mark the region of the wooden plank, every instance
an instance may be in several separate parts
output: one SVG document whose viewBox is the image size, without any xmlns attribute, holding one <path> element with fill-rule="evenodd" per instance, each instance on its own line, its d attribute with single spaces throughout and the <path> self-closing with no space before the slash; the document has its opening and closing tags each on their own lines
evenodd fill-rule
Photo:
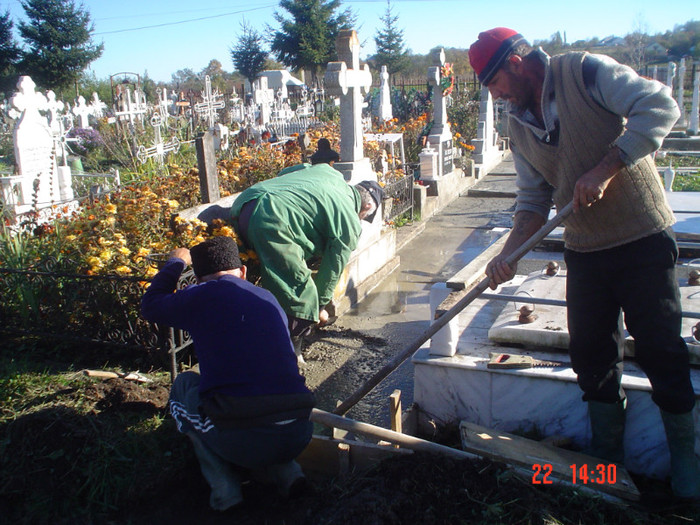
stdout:
<svg viewBox="0 0 700 525">
<path fill-rule="evenodd" d="M 469 452 L 527 470 L 532 474 L 532 483 L 551 481 L 565 482 L 577 487 L 583 487 L 628 500 L 639 501 L 640 494 L 629 474 L 623 466 L 612 464 L 598 458 L 560 448 L 507 433 L 486 428 L 463 420 L 460 424 L 460 431 L 463 449 Z M 582 467 L 588 475 L 588 481 L 584 483 L 580 471 Z M 572 466 L 576 469 L 576 479 Z"/>
<path fill-rule="evenodd" d="M 306 473 L 324 476 L 339 476 L 342 470 L 364 470 L 374 466 L 383 460 L 399 454 L 405 455 L 414 453 L 409 449 L 398 449 L 391 446 L 384 446 L 358 441 L 350 441 L 338 440 L 325 436 L 314 435 L 305 449 L 297 459 L 302 468 Z"/>
<path fill-rule="evenodd" d="M 390 395 L 390 408 L 391 430 L 396 431 L 394 432 L 402 433 L 402 413 L 401 394 L 401 390 L 397 389 Z"/>
</svg>

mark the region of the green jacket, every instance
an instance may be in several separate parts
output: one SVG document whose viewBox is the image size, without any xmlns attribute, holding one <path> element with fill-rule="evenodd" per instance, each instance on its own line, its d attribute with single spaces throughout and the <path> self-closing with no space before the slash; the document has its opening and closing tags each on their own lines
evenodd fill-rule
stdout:
<svg viewBox="0 0 700 525">
<path fill-rule="evenodd" d="M 358 241 L 361 231 L 359 215 L 361 201 L 359 193 L 345 181 L 343 175 L 327 164 L 318 164 L 313 166 L 307 165 L 278 177 L 260 182 L 242 192 L 233 203 L 231 211 L 234 227 L 238 229 L 237 218 L 244 204 L 257 199 L 248 227 L 247 238 L 261 261 L 261 285 L 273 293 L 287 314 L 298 318 L 317 321 L 319 310 L 330 302 L 335 287 Z M 306 262 L 315 257 L 320 257 L 320 266 L 314 276 Z"/>
</svg>

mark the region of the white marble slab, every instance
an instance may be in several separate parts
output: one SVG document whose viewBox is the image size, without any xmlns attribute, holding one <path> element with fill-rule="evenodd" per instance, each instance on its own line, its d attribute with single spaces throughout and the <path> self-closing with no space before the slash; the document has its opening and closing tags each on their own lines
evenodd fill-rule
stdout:
<svg viewBox="0 0 700 525">
<path fill-rule="evenodd" d="M 558 349 L 523 350 L 503 347 L 489 340 L 489 323 L 504 315 L 512 320 L 514 308 L 499 301 L 478 298 L 458 315 L 459 335 L 456 354 L 452 357 L 431 355 L 428 343 L 413 355 L 414 375 L 414 401 L 423 412 L 440 424 L 457 423 L 464 420 L 506 432 L 534 434 L 544 437 L 555 435 L 567 436 L 580 448 L 587 446 L 590 439 L 590 427 L 587 414 L 587 405 L 581 399 L 582 394 L 576 382 L 576 376 L 570 366 L 523 369 L 518 370 L 488 369 L 486 365 L 492 352 L 505 352 L 530 355 L 538 359 L 568 363 L 568 356 Z M 659 411 L 651 399 L 651 387 L 645 376 L 633 361 L 626 361 L 623 385 L 628 397 L 627 426 L 625 436 L 626 466 L 629 471 L 660 478 L 667 476 L 669 469 L 669 458 Z M 514 280 L 501 286 L 498 292 L 514 294 L 526 279 L 518 275 Z M 691 374 L 697 397 L 700 397 L 700 370 L 692 369 Z M 696 425 L 700 420 L 700 403 L 695 408 Z"/>
</svg>

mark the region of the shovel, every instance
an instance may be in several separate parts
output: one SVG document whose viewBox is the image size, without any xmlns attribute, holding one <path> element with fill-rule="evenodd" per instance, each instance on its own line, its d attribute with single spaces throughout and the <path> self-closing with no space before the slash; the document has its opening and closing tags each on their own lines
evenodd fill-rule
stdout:
<svg viewBox="0 0 700 525">
<path fill-rule="evenodd" d="M 489 287 L 490 277 L 485 277 L 453 306 L 434 321 L 427 330 L 422 333 L 413 343 L 396 355 L 344 401 L 333 410 L 334 414 L 343 415 L 410 356 L 452 319 Z M 564 206 L 557 214 L 541 227 L 537 232 L 505 259 L 506 263 L 511 266 L 519 260 L 539 243 L 571 214 L 573 210 L 573 201 Z"/>
</svg>

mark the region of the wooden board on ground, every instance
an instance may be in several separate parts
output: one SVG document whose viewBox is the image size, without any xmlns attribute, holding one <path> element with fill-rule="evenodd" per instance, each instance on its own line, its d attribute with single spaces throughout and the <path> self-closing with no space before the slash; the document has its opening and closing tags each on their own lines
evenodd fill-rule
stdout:
<svg viewBox="0 0 700 525">
<path fill-rule="evenodd" d="M 637 487 L 623 466 L 611 464 L 600 459 L 549 445 L 507 433 L 486 428 L 466 421 L 461 421 L 460 428 L 462 447 L 466 451 L 527 470 L 533 475 L 533 483 L 550 481 L 567 483 L 576 487 L 583 487 L 628 500 L 638 501 L 640 497 Z M 582 468 L 586 471 L 587 480 L 584 484 Z M 576 469 L 576 477 L 574 480 L 574 469 Z M 604 466 L 598 469 L 598 465 Z"/>
<path fill-rule="evenodd" d="M 389 445 L 379 445 L 358 441 L 334 439 L 330 437 L 314 435 L 310 443 L 297 459 L 303 470 L 308 474 L 314 474 L 324 476 L 342 477 L 355 470 L 364 470 L 374 466 L 383 460 L 401 454 L 412 454 L 413 450 L 407 449 L 395 448 Z"/>
</svg>

